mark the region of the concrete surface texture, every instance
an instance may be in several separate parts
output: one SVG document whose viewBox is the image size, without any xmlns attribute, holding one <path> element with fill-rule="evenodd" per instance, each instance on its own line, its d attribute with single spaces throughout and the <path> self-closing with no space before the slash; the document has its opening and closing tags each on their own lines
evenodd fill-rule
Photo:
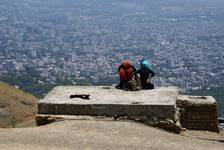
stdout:
<svg viewBox="0 0 224 150">
<path fill-rule="evenodd" d="M 217 105 L 216 101 L 213 97 L 209 96 L 194 96 L 184 95 L 180 95 L 177 99 L 177 105 L 179 109 L 180 115 L 180 120 L 182 127 L 189 129 L 196 130 L 203 130 L 210 131 L 219 132 L 218 122 L 218 118 Z"/>
<path fill-rule="evenodd" d="M 38 114 L 68 115 L 84 115 L 95 116 L 109 116 L 113 117 L 120 118 L 126 117 L 133 120 L 138 120 L 145 123 L 152 125 L 159 126 L 164 129 L 171 130 L 175 130 L 180 131 L 180 127 L 178 123 L 178 116 L 176 110 L 176 100 L 179 94 L 178 89 L 174 87 L 164 88 L 159 88 L 152 90 L 131 91 L 127 91 L 116 89 L 113 87 L 91 86 L 60 86 L 55 88 L 42 100 L 38 101 Z M 89 99 L 85 99 L 85 95 L 89 95 Z M 76 98 L 70 98 L 71 95 Z M 79 96 L 83 96 L 84 93 L 84 97 L 80 98 Z M 42 124 L 41 122 L 38 123 Z"/>
<path fill-rule="evenodd" d="M 214 134 L 214 138 L 205 138 L 205 139 L 194 137 L 188 137 L 174 134 L 170 133 L 154 128 L 137 123 L 132 122 L 110 121 L 79 120 L 75 120 L 73 121 L 66 121 L 58 122 L 44 126 L 33 128 L 2 129 L 0 129 L 0 149 L 15 150 L 38 150 L 42 149 L 53 150 L 58 149 L 62 150 L 69 149 L 80 149 L 84 150 L 107 149 L 123 149 L 132 150 L 136 149 L 140 150 L 142 149 L 149 150 L 219 150 L 224 150 L 224 139 L 217 134 Z"/>
<path fill-rule="evenodd" d="M 70 104 L 131 104 L 135 103 L 145 105 L 173 105 L 176 103 L 176 99 L 178 95 L 178 89 L 174 87 L 164 88 L 158 88 L 154 90 L 129 91 L 120 90 L 113 87 L 91 86 L 59 86 L 55 88 L 43 99 L 38 102 L 43 103 L 50 103 L 65 104 L 63 103 Z M 70 98 L 70 95 L 80 95 L 83 94 L 90 95 L 89 100 L 87 100 L 79 98 Z"/>
<path fill-rule="evenodd" d="M 183 104 L 185 102 L 189 104 L 187 105 L 191 104 L 195 104 L 193 105 L 198 104 L 216 104 L 216 100 L 211 96 L 197 96 L 183 95 L 179 95 L 178 97 L 178 101 L 182 101 Z"/>
</svg>

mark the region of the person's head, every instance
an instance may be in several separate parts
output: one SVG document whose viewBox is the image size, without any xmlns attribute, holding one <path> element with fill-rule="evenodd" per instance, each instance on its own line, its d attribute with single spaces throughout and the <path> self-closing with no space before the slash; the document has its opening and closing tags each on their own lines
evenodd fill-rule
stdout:
<svg viewBox="0 0 224 150">
<path fill-rule="evenodd" d="M 151 63 L 143 59 L 140 64 L 142 70 L 143 69 L 151 69 L 152 67 Z"/>
<path fill-rule="evenodd" d="M 128 60 L 126 60 L 122 62 L 123 69 L 124 68 L 130 68 L 131 64 Z"/>
</svg>

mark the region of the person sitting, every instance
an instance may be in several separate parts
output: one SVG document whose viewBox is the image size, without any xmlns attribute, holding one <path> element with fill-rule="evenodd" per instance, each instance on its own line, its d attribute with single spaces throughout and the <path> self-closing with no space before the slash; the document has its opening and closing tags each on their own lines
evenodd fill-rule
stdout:
<svg viewBox="0 0 224 150">
<path fill-rule="evenodd" d="M 125 89 L 130 90 L 132 90 L 129 83 L 132 83 L 128 81 L 131 81 L 133 79 L 136 72 L 136 70 L 134 66 L 133 65 L 132 66 L 130 62 L 126 60 L 127 61 L 123 61 L 121 65 L 120 65 L 118 69 L 120 80 L 119 86 L 118 84 L 116 87 L 117 88 Z"/>
<path fill-rule="evenodd" d="M 154 89 L 154 83 L 153 85 L 150 81 L 150 77 L 151 78 L 155 76 L 155 74 L 152 70 L 151 68 L 151 64 L 147 61 L 146 60 L 142 60 L 140 64 L 140 68 L 141 67 L 136 73 L 136 74 L 140 74 L 141 85 L 142 89 Z"/>
</svg>

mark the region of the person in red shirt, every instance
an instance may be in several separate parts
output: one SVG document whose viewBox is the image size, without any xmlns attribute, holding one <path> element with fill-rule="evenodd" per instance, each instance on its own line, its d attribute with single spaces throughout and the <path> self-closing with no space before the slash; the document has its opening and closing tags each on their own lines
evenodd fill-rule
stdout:
<svg viewBox="0 0 224 150">
<path fill-rule="evenodd" d="M 118 69 L 120 80 L 119 86 L 118 84 L 116 87 L 119 88 L 123 89 L 125 84 L 129 82 L 128 81 L 132 79 L 135 74 L 136 70 L 134 66 L 128 61 L 126 60 L 127 61 L 123 61 L 121 65 L 120 65 Z"/>
</svg>

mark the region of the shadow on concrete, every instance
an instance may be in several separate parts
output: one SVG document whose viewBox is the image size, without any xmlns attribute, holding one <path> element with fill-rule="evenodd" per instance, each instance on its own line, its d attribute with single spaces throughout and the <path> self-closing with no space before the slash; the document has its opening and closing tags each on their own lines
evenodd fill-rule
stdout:
<svg viewBox="0 0 224 150">
<path fill-rule="evenodd" d="M 198 139 L 207 140 L 208 141 L 212 141 L 224 143 L 224 138 L 223 140 L 219 139 L 214 139 L 202 138 L 198 137 Z"/>
</svg>

